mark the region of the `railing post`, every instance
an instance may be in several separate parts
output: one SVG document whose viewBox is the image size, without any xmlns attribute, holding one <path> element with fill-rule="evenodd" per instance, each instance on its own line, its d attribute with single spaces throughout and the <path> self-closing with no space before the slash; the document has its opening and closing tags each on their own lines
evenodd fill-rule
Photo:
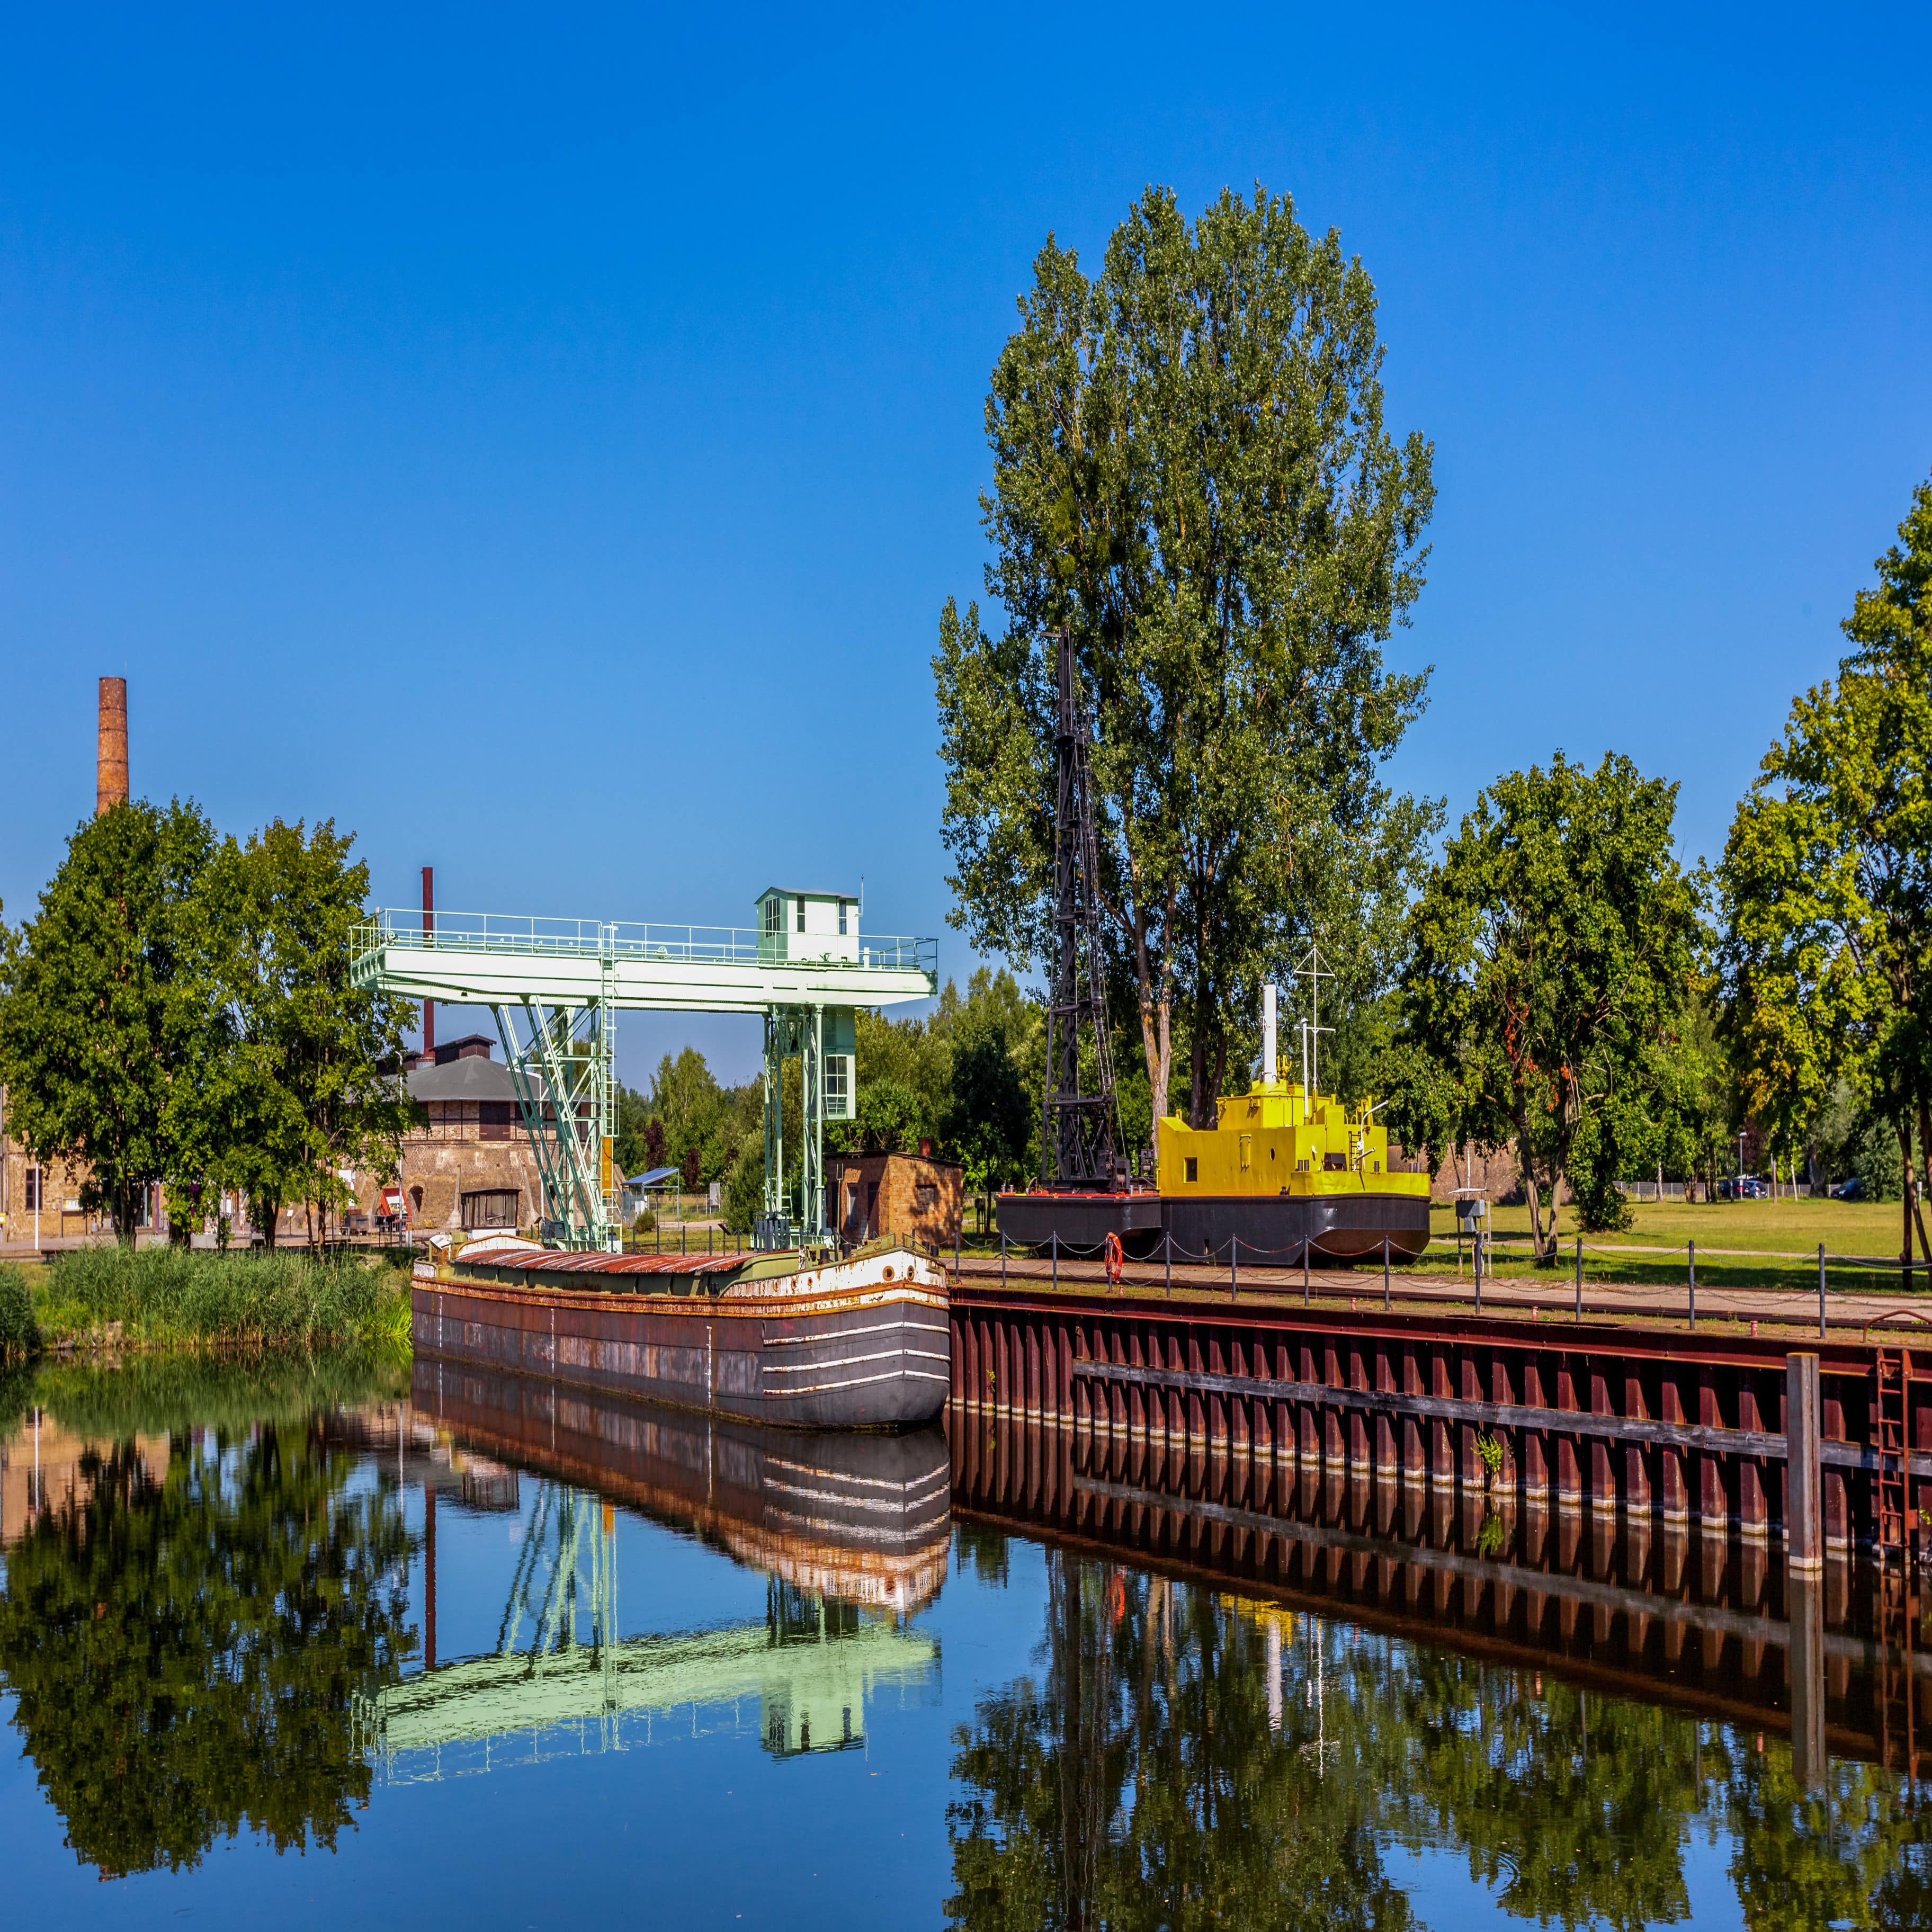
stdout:
<svg viewBox="0 0 1932 1932">
<path fill-rule="evenodd" d="M 1304 1306 L 1309 1306 L 1310 1299 L 1310 1289 L 1309 1267 L 1309 1241 L 1305 1234 L 1302 1240 L 1304 1300 Z"/>
<path fill-rule="evenodd" d="M 1390 1244 L 1388 1234 L 1385 1232 L 1382 1239 L 1384 1294 L 1384 1311 L 1388 1311 L 1390 1306 Z"/>
<path fill-rule="evenodd" d="M 1474 1237 L 1472 1244 L 1474 1314 L 1480 1317 L 1481 1310 L 1484 1248 L 1483 1234 L 1479 1227 Z"/>
<path fill-rule="evenodd" d="M 1003 1228 L 1000 1233 L 1000 1282 L 1003 1292 L 1006 1289 L 1007 1280 L 1006 1266 L 1007 1245 L 1006 1235 Z"/>
<path fill-rule="evenodd" d="M 1818 1248 L 1818 1333 L 1821 1340 L 1826 1338 L 1827 1316 L 1826 1246 L 1822 1241 Z"/>
<path fill-rule="evenodd" d="M 1231 1300 L 1238 1300 L 1238 1234 L 1231 1234 L 1230 1246 L 1230 1270 Z"/>
<path fill-rule="evenodd" d="M 1050 1232 L 1052 1261 L 1052 1286 L 1057 1293 L 1058 1281 L 1058 1241 L 1057 1227 Z"/>
<path fill-rule="evenodd" d="M 1794 1575 L 1816 1576 L 1823 1569 L 1820 1448 L 1820 1414 L 1819 1358 L 1815 1354 L 1792 1354 L 1787 1356 L 1786 1418 L 1786 1471 L 1785 1510 L 1787 1564 Z"/>
<path fill-rule="evenodd" d="M 1689 1326 L 1694 1330 L 1696 1324 L 1696 1289 L 1695 1244 L 1694 1237 L 1688 1241 L 1688 1287 Z"/>
<path fill-rule="evenodd" d="M 1580 1324 L 1582 1310 L 1582 1246 L 1580 1234 L 1575 1238 L 1574 1305 L 1574 1319 Z"/>
<path fill-rule="evenodd" d="M 1163 1232 L 1165 1266 L 1164 1274 L 1165 1292 L 1167 1298 L 1172 1300 L 1172 1246 L 1171 1228 L 1164 1228 Z"/>
</svg>

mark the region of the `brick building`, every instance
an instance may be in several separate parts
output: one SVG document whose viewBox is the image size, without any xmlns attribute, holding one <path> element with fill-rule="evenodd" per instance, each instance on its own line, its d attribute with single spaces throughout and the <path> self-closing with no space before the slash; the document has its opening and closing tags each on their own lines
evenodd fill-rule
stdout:
<svg viewBox="0 0 1932 1932">
<path fill-rule="evenodd" d="M 410 1224 L 419 1229 L 474 1229 L 531 1227 L 545 1211 L 540 1174 L 520 1117 L 510 1070 L 493 1059 L 493 1042 L 482 1034 L 471 1034 L 410 1056 L 406 1073 L 409 1093 L 422 1110 L 422 1122 L 404 1136 L 400 1150 L 400 1182 L 409 1200 Z M 383 1177 L 371 1173 L 356 1181 L 358 1208 L 373 1220 Z"/>
<path fill-rule="evenodd" d="M 952 1246 L 958 1235 L 964 1200 L 963 1169 L 956 1163 L 934 1160 L 923 1151 L 920 1154 L 826 1155 L 826 1173 L 833 1216 L 842 1238 L 854 1244 L 884 1234 L 896 1235 L 937 1250 Z"/>
<path fill-rule="evenodd" d="M 89 1173 L 85 1163 L 37 1162 L 10 1131 L 5 1088 L 0 1085 L 0 1248 L 32 1248 L 37 1240 L 46 1246 L 89 1238 L 112 1228 L 110 1219 L 81 1210 L 80 1192 Z M 152 1228 L 160 1213 L 159 1189 L 149 1189 L 140 1226 Z"/>
</svg>

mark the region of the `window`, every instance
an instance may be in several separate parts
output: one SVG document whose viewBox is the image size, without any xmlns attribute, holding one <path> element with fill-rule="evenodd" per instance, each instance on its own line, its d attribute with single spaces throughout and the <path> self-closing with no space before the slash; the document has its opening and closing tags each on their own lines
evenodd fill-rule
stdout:
<svg viewBox="0 0 1932 1932">
<path fill-rule="evenodd" d="M 841 899 L 838 908 L 838 932 L 840 937 L 848 936 L 848 908 L 846 902 Z"/>
<path fill-rule="evenodd" d="M 513 1228 L 517 1226 L 520 1195 L 514 1189 L 477 1190 L 464 1192 L 460 1197 L 461 1218 L 465 1228 Z"/>
<path fill-rule="evenodd" d="M 1323 1169 L 1327 1172 L 1336 1172 L 1346 1171 L 1347 1159 L 1345 1152 L 1328 1152 L 1324 1154 L 1323 1160 Z"/>
<path fill-rule="evenodd" d="M 878 1183 L 875 1180 L 867 1183 L 866 1190 L 866 1228 L 868 1234 L 876 1234 L 878 1232 L 877 1211 Z"/>
<path fill-rule="evenodd" d="M 937 1183 L 927 1178 L 916 1181 L 914 1190 L 914 1204 L 916 1209 L 922 1212 L 931 1211 L 936 1207 L 938 1201 Z"/>
<path fill-rule="evenodd" d="M 515 1103 L 511 1101 L 484 1101 L 478 1103 L 479 1138 L 484 1140 L 507 1140 L 511 1138 L 515 1118 Z"/>
<path fill-rule="evenodd" d="M 1198 1159 L 1193 1156 L 1186 1156 L 1184 1162 L 1184 1177 L 1186 1182 L 1193 1184 L 1198 1180 Z"/>
<path fill-rule="evenodd" d="M 780 929 L 782 921 L 782 907 L 778 897 L 773 896 L 765 900 L 762 909 L 762 922 L 764 931 L 769 934 L 775 934 Z"/>
<path fill-rule="evenodd" d="M 806 901 L 802 896 L 796 899 L 796 931 L 801 934 L 806 932 Z"/>
<path fill-rule="evenodd" d="M 850 1118 L 850 1070 L 852 1057 L 842 1054 L 828 1054 L 824 1058 L 825 1110 L 828 1118 L 842 1120 Z"/>
<path fill-rule="evenodd" d="M 42 1171 L 38 1166 L 28 1167 L 25 1173 L 24 1211 L 38 1212 L 41 1206 Z"/>
</svg>

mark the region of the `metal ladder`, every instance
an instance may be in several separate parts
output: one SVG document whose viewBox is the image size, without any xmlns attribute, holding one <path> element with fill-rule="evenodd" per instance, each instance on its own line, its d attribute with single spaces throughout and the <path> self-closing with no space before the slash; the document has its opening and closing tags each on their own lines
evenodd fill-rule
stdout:
<svg viewBox="0 0 1932 1932">
<path fill-rule="evenodd" d="M 1918 1526 L 1909 1466 L 1910 1390 L 1914 1378 L 1910 1349 L 1880 1348 L 1876 1352 L 1873 1439 L 1879 1456 L 1874 1483 L 1877 1551 L 1875 1619 L 1879 1656 L 1877 1685 L 1882 1763 L 1892 1765 L 1895 1740 L 1898 1763 L 1916 1790 L 1919 1754 L 1915 1718 L 1913 1653 L 1919 1611 L 1916 1586 Z"/>
</svg>

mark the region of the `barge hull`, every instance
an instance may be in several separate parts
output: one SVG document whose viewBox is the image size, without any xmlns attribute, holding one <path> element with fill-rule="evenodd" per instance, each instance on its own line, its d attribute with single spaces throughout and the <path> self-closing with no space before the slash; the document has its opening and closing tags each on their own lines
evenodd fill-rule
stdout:
<svg viewBox="0 0 1932 1932">
<path fill-rule="evenodd" d="M 424 1355 L 760 1422 L 802 1428 L 904 1427 L 932 1421 L 948 1394 L 950 1347 L 945 1297 L 918 1286 L 787 1299 L 781 1304 L 506 1288 L 496 1284 L 418 1281 L 413 1288 L 412 1342 Z"/>
</svg>

